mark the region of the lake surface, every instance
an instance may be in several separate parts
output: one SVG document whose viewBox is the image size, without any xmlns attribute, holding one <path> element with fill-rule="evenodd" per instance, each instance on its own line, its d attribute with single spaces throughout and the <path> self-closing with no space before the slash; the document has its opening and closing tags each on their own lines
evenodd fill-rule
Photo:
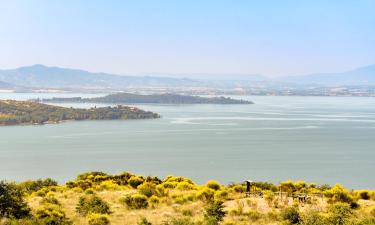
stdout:
<svg viewBox="0 0 375 225">
<path fill-rule="evenodd" d="M 129 121 L 94 121 L 72 122 L 39 126 L 22 126 L 0 127 L 0 179 L 20 180 L 50 177 L 62 182 L 72 179 L 78 174 L 87 171 L 103 171 L 111 173 L 126 171 L 147 175 L 165 176 L 170 174 L 191 177 L 198 183 L 202 183 L 209 179 L 216 179 L 224 183 L 240 182 L 246 179 L 277 182 L 289 179 L 301 179 L 321 184 L 325 183 L 332 184 L 339 182 L 351 188 L 375 188 L 375 98 L 327 97 L 272 97 L 248 96 L 243 98 L 254 101 L 255 105 L 138 105 L 144 109 L 162 114 L 162 119 Z M 40 97 L 63 96 L 59 94 L 18 94 L 0 93 L 0 99 L 26 99 Z M 59 104 L 64 106 L 89 107 L 93 104 Z M 96 95 L 70 94 L 67 96 L 98 96 Z"/>
</svg>

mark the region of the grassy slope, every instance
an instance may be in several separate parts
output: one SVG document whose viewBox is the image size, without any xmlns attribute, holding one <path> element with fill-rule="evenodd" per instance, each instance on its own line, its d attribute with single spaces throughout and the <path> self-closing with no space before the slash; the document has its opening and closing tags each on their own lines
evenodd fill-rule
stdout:
<svg viewBox="0 0 375 225">
<path fill-rule="evenodd" d="M 205 209 L 208 203 L 198 198 L 182 203 L 178 203 L 178 196 L 197 196 L 200 190 L 208 187 L 204 186 L 196 186 L 196 190 L 179 190 L 175 188 L 166 188 L 167 195 L 160 197 L 160 204 L 151 205 L 146 209 L 129 209 L 119 200 L 125 195 L 138 192 L 140 191 L 127 185 L 108 184 L 104 186 L 100 184 L 92 187 L 94 193 L 100 197 L 110 205 L 111 213 L 109 216 L 111 224 L 127 225 L 125 224 L 137 224 L 142 217 L 146 217 L 153 225 L 160 224 L 169 219 L 185 216 L 192 218 L 197 222 L 202 221 Z M 234 191 L 233 187 L 221 186 L 219 191 L 228 191 L 228 196 L 222 199 L 224 201 L 225 209 L 228 212 L 222 224 L 280 224 L 280 213 L 283 208 L 297 204 L 290 197 L 283 200 L 274 200 L 271 204 L 267 201 L 267 197 L 245 197 L 243 193 L 239 193 Z M 75 210 L 78 200 L 80 196 L 86 195 L 82 189 L 77 187 L 73 188 L 69 188 L 65 186 L 60 186 L 52 193 L 60 202 L 64 211 L 74 224 L 88 224 L 86 217 L 79 215 Z M 326 198 L 316 198 L 310 203 L 300 203 L 298 207 L 301 213 L 308 212 L 312 210 L 320 211 L 324 214 L 329 205 Z M 363 200 L 361 199 L 357 201 L 360 206 L 355 212 L 355 217 L 360 218 L 371 218 L 370 210 L 375 210 L 375 200 Z M 42 197 L 38 196 L 38 192 L 35 192 L 26 198 L 33 211 L 40 205 Z"/>
</svg>

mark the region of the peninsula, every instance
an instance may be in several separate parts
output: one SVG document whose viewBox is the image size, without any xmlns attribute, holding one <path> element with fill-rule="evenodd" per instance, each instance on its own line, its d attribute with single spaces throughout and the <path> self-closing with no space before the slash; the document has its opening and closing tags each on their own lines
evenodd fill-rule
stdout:
<svg viewBox="0 0 375 225">
<path fill-rule="evenodd" d="M 145 119 L 160 118 L 158 114 L 151 112 L 142 110 L 136 107 L 123 106 L 95 108 L 85 109 L 68 108 L 44 104 L 28 101 L 0 100 L 0 125 L 36 124 L 55 123 L 68 120 L 116 120 L 139 119 Z"/>
<path fill-rule="evenodd" d="M 146 95 L 127 93 L 115 93 L 117 94 L 112 94 L 101 97 L 91 98 L 83 98 L 79 97 L 69 98 L 61 98 L 43 99 L 42 102 L 80 102 L 103 103 L 107 103 L 120 104 L 127 103 L 125 104 L 142 103 L 165 104 L 253 104 L 253 102 L 244 100 L 239 100 L 227 97 L 205 97 L 185 95 L 171 94 L 156 94 Z"/>
</svg>

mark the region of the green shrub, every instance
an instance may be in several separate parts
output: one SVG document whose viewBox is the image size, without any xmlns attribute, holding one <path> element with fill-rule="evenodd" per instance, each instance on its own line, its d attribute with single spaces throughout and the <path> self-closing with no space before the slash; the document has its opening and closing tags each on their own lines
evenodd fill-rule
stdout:
<svg viewBox="0 0 375 225">
<path fill-rule="evenodd" d="M 85 190 L 85 194 L 89 195 L 90 194 L 94 194 L 95 193 L 94 189 L 90 188 L 89 188 Z"/>
<path fill-rule="evenodd" d="M 127 205 L 129 209 L 138 209 L 147 208 L 148 206 L 148 200 L 146 196 L 141 194 L 132 194 L 125 196 L 121 201 Z"/>
<path fill-rule="evenodd" d="M 47 204 L 47 203 L 51 204 L 60 205 L 60 203 L 57 198 L 56 198 L 53 196 L 47 196 L 43 198 L 42 198 L 40 202 L 40 204 Z"/>
<path fill-rule="evenodd" d="M 220 183 L 217 181 L 213 180 L 209 180 L 205 185 L 209 188 L 215 190 L 219 190 L 221 187 Z"/>
<path fill-rule="evenodd" d="M 3 217 L 8 218 L 6 217 L 22 218 L 30 215 L 30 209 L 27 205 L 23 198 L 23 194 L 21 190 L 18 186 L 13 183 L 7 183 L 3 181 L 0 181 L 0 218 Z"/>
<path fill-rule="evenodd" d="M 175 198 L 174 197 L 174 201 L 176 204 L 180 204 L 181 205 L 186 203 L 187 201 L 188 203 L 188 199 L 183 196 L 179 196 Z"/>
<path fill-rule="evenodd" d="M 371 197 L 370 195 L 371 191 L 365 190 L 357 190 L 359 191 L 355 191 L 355 196 L 356 194 L 358 198 L 361 199 L 365 200 L 369 200 Z"/>
<path fill-rule="evenodd" d="M 330 205 L 328 211 L 328 215 L 329 215 L 327 219 L 329 224 L 338 225 L 344 225 L 353 213 L 351 208 L 349 204 L 345 203 L 336 203 L 332 205 Z"/>
<path fill-rule="evenodd" d="M 162 184 L 164 188 L 167 188 L 172 189 L 176 188 L 176 187 L 178 183 L 179 182 L 165 182 Z"/>
<path fill-rule="evenodd" d="M 217 223 L 223 220 L 226 214 L 226 213 L 224 210 L 223 202 L 219 201 L 215 201 L 208 206 L 205 211 L 204 217 L 206 221 L 210 221 L 211 223 L 216 221 Z"/>
<path fill-rule="evenodd" d="M 281 215 L 282 219 L 287 221 L 291 224 L 298 224 L 300 222 L 301 218 L 299 213 L 298 208 L 294 207 L 288 207 L 284 209 L 283 209 L 281 213 Z"/>
<path fill-rule="evenodd" d="M 30 180 L 19 183 L 19 187 L 25 192 L 31 194 L 29 193 L 35 192 L 45 187 L 57 186 L 58 184 L 56 181 L 50 178 L 45 178 L 47 179 Z"/>
<path fill-rule="evenodd" d="M 275 192 L 278 190 L 276 185 L 272 184 L 273 183 L 263 182 L 252 182 L 251 185 L 252 187 L 256 187 L 259 191 L 259 189 L 262 190 L 269 190 Z"/>
<path fill-rule="evenodd" d="M 303 215 L 300 222 L 300 225 L 326 225 L 327 223 L 326 219 L 317 211 L 308 211 L 303 214 Z"/>
<path fill-rule="evenodd" d="M 162 184 L 158 184 L 160 185 L 156 185 L 157 196 L 158 195 L 160 197 L 164 196 L 168 196 L 168 192 L 164 187 Z"/>
<path fill-rule="evenodd" d="M 111 180 L 107 180 L 100 183 L 100 184 L 96 186 L 96 189 L 99 190 L 119 190 L 119 186 L 118 184 Z"/>
<path fill-rule="evenodd" d="M 330 189 L 325 191 L 324 193 L 327 198 L 329 198 L 328 202 L 331 203 L 346 203 L 350 204 L 354 202 L 354 201 L 348 190 L 343 187 L 342 185 L 338 184 L 335 185 L 335 186 Z"/>
<path fill-rule="evenodd" d="M 37 191 L 33 193 L 33 195 L 41 197 L 45 197 L 49 191 L 48 188 L 44 187 L 42 188 Z"/>
<path fill-rule="evenodd" d="M 106 179 L 110 178 L 110 175 L 107 174 L 103 172 L 98 171 L 94 171 L 92 172 L 88 172 L 80 174 L 77 176 L 76 180 L 95 180 L 93 179 L 98 178 L 99 176 L 101 181 L 105 179 L 102 178 L 106 178 Z"/>
<path fill-rule="evenodd" d="M 144 179 L 142 177 L 134 176 L 135 177 L 131 177 L 128 181 L 128 183 L 131 187 L 136 188 L 144 182 Z"/>
<path fill-rule="evenodd" d="M 80 214 L 85 216 L 90 213 L 107 214 L 111 213 L 110 212 L 110 208 L 108 204 L 103 200 L 99 197 L 95 195 L 84 195 L 79 198 L 79 201 L 76 207 L 76 211 Z"/>
<path fill-rule="evenodd" d="M 110 223 L 110 221 L 107 215 L 92 213 L 90 215 L 89 213 L 87 220 L 88 218 L 88 224 L 91 225 L 109 225 Z"/>
<path fill-rule="evenodd" d="M 59 205 L 47 203 L 42 205 L 38 208 L 37 207 L 35 215 L 38 220 L 40 220 L 41 224 L 52 225 L 67 225 L 72 224 L 70 220 L 67 218 L 65 213 L 61 208 Z"/>
<path fill-rule="evenodd" d="M 159 197 L 155 196 L 151 196 L 149 199 L 150 203 L 157 204 L 161 201 L 160 200 Z"/>
<path fill-rule="evenodd" d="M 219 190 L 221 191 L 217 191 L 215 194 L 215 199 L 220 200 L 227 200 L 228 196 L 228 192 L 224 190 Z"/>
<path fill-rule="evenodd" d="M 214 199 L 215 192 L 213 190 L 206 187 L 207 188 L 204 188 L 197 192 L 196 196 L 197 198 L 198 199 L 202 201 L 208 202 L 212 202 Z"/>
<path fill-rule="evenodd" d="M 185 181 L 181 182 L 176 185 L 176 189 L 181 190 L 195 190 L 197 189 L 196 185 L 190 183 Z"/>
<path fill-rule="evenodd" d="M 140 184 L 137 188 L 140 193 L 148 197 L 151 197 L 153 195 L 157 195 L 158 193 L 156 189 L 156 185 L 152 183 L 147 182 L 143 182 L 145 183 Z"/>
<path fill-rule="evenodd" d="M 236 184 L 231 187 L 234 191 L 235 192 L 240 193 L 244 193 L 246 191 L 246 187 L 242 184 Z"/>
</svg>

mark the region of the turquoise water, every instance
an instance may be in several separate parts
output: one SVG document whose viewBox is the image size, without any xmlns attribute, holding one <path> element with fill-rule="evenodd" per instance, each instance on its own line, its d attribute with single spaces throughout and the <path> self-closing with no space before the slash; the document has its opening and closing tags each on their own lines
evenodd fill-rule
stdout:
<svg viewBox="0 0 375 225">
<path fill-rule="evenodd" d="M 188 176 L 201 183 L 209 179 L 216 179 L 224 183 L 239 182 L 247 179 L 276 182 L 288 179 L 302 179 L 321 184 L 326 183 L 332 184 L 339 182 L 351 188 L 375 188 L 375 147 L 375 98 L 327 97 L 269 97 L 249 96 L 245 98 L 254 101 L 255 105 L 140 105 L 139 107 L 160 113 L 163 117 L 155 120 L 121 121 L 87 121 L 38 126 L 24 126 L 0 127 L 0 179 L 20 180 L 44 177 L 52 177 L 61 182 L 65 182 L 81 172 L 99 170 L 111 173 L 126 171 L 142 174 L 164 176 L 170 174 Z M 9 94 L 1 93 L 0 99 L 23 99 L 47 96 L 44 94 Z M 65 104 L 66 106 L 89 107 L 89 104 Z M 49 96 L 62 96 L 55 94 L 50 94 Z"/>
</svg>

